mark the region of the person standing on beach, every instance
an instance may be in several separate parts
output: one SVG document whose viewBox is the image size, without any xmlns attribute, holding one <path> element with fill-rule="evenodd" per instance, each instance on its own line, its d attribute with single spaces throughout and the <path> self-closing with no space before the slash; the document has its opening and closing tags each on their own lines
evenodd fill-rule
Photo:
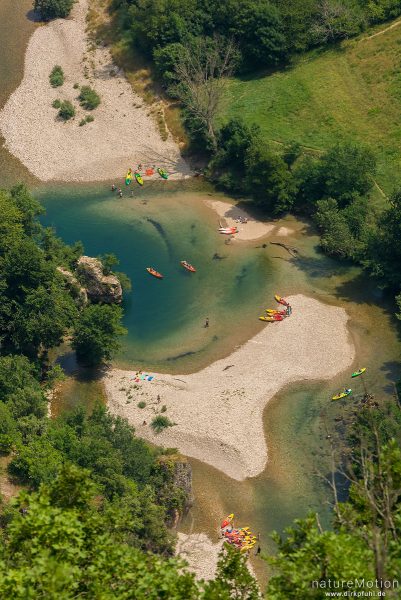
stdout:
<svg viewBox="0 0 401 600">
<path fill-rule="evenodd" d="M 204 327 L 207 328 L 209 327 L 209 318 L 207 317 L 205 321 L 205 323 Z"/>
</svg>

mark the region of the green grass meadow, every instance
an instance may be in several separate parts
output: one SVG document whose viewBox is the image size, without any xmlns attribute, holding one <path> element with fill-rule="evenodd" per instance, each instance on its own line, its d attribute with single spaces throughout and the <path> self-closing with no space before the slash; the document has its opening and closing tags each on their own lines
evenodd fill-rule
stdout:
<svg viewBox="0 0 401 600">
<path fill-rule="evenodd" d="M 229 81 L 224 99 L 222 120 L 235 116 L 241 116 L 250 123 L 257 122 L 268 140 L 286 144 L 295 141 L 308 148 L 318 151 L 324 150 L 340 140 L 354 140 L 370 146 L 376 151 L 378 162 L 377 182 L 387 195 L 401 182 L 401 25 L 371 39 L 362 38 L 345 42 L 339 47 L 321 52 L 313 52 L 293 61 L 292 65 L 281 71 L 268 75 L 253 76 L 248 79 L 233 79 Z"/>
</svg>

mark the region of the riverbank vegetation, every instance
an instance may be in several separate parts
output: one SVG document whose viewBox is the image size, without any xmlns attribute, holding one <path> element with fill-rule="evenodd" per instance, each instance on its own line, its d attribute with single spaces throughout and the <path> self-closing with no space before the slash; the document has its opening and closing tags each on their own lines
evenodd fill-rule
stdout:
<svg viewBox="0 0 401 600">
<path fill-rule="evenodd" d="M 33 5 L 34 10 L 39 14 L 41 18 L 45 21 L 58 18 L 66 18 L 70 13 L 75 2 L 75 0 L 34 0 Z"/>
</svg>

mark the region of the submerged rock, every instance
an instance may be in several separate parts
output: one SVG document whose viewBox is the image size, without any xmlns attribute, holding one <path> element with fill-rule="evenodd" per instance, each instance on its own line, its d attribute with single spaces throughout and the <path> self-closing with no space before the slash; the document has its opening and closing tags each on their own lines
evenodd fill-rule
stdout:
<svg viewBox="0 0 401 600">
<path fill-rule="evenodd" d="M 103 271 L 103 266 L 100 260 L 92 257 L 85 256 L 81 256 L 78 261 L 77 268 L 77 273 L 87 292 L 88 298 L 93 302 L 105 303 L 109 304 L 116 303 L 118 304 L 122 302 L 122 288 L 119 280 L 114 274 L 105 275 Z"/>
</svg>

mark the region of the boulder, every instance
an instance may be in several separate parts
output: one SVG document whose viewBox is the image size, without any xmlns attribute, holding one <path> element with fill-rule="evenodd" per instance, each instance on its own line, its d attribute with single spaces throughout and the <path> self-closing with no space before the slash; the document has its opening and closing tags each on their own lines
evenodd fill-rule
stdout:
<svg viewBox="0 0 401 600">
<path fill-rule="evenodd" d="M 78 261 L 77 266 L 77 273 L 80 280 L 86 289 L 88 297 L 92 302 L 111 304 L 115 303 L 118 304 L 122 302 L 122 288 L 119 280 L 114 274 L 105 275 L 103 272 L 103 266 L 100 260 L 92 257 L 85 256 L 81 256 Z"/>
</svg>

